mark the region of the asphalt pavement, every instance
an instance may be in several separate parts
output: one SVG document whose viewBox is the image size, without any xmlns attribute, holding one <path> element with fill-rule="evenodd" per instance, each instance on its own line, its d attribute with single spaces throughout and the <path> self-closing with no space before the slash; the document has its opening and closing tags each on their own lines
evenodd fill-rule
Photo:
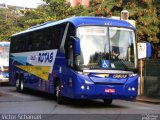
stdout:
<svg viewBox="0 0 160 120">
<path fill-rule="evenodd" d="M 11 86 L 2 87 L 1 85 L 0 90 L 0 120 L 9 120 L 13 119 L 18 120 L 24 119 L 25 120 L 34 119 L 43 120 L 160 120 L 160 104 L 156 103 L 152 103 L 140 101 L 140 98 L 135 101 L 114 100 L 112 105 L 108 106 L 104 106 L 103 101 L 101 100 L 73 100 L 69 99 L 66 104 L 62 105 L 57 104 L 57 102 L 53 97 L 52 95 L 39 92 L 35 91 L 27 91 L 24 93 L 17 93 L 15 87 Z"/>
</svg>

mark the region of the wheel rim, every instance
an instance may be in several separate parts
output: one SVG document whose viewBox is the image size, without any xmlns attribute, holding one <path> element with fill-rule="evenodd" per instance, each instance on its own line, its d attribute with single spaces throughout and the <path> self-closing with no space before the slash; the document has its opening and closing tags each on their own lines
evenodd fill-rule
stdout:
<svg viewBox="0 0 160 120">
<path fill-rule="evenodd" d="M 21 91 L 23 91 L 24 85 L 23 86 L 23 81 L 21 81 L 20 87 Z"/>
<path fill-rule="evenodd" d="M 19 85 L 19 79 L 17 79 L 16 82 L 16 86 L 18 89 Z"/>
</svg>

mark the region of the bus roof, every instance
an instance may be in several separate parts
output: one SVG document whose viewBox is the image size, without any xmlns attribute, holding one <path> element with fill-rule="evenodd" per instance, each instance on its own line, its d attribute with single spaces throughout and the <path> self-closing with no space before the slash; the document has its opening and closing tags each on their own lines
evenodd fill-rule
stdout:
<svg viewBox="0 0 160 120">
<path fill-rule="evenodd" d="M 76 27 L 87 25 L 98 25 L 103 26 L 101 25 L 105 26 L 104 25 L 108 26 L 107 25 L 111 26 L 124 27 L 128 28 L 135 29 L 135 27 L 129 23 L 123 20 L 119 20 L 111 18 L 101 17 L 97 17 L 91 16 L 93 17 L 84 16 L 80 16 L 78 17 L 74 17 L 68 18 L 54 22 L 49 22 L 43 23 L 39 25 L 35 26 L 32 27 L 27 29 L 27 30 L 11 35 L 14 36 L 21 34 L 30 32 L 38 30 L 49 27 L 57 25 L 64 23 L 67 23 L 68 22 L 72 24 Z"/>
<path fill-rule="evenodd" d="M 8 46 L 9 47 L 10 46 L 10 42 L 0 42 L 0 47 L 4 47 Z"/>
</svg>

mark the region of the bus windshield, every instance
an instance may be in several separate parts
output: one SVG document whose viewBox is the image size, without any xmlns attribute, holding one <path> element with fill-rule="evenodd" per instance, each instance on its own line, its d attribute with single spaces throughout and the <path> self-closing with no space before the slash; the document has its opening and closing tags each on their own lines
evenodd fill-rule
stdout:
<svg viewBox="0 0 160 120">
<path fill-rule="evenodd" d="M 77 30 L 77 37 L 79 37 L 80 41 L 81 49 L 81 53 L 77 58 L 77 66 L 81 69 L 118 69 L 129 70 L 136 69 L 137 67 L 137 56 L 134 30 L 118 27 L 112 27 L 94 26 L 82 26 L 84 27 L 79 27 Z"/>
</svg>

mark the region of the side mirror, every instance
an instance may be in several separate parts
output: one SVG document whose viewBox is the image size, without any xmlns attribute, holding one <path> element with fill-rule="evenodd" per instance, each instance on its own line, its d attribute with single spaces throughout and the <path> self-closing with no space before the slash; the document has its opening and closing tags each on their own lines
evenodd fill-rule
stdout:
<svg viewBox="0 0 160 120">
<path fill-rule="evenodd" d="M 80 55 L 80 39 L 77 37 L 75 37 L 71 36 L 72 40 L 73 38 L 74 47 L 75 55 L 78 55 L 76 56 Z"/>
</svg>

